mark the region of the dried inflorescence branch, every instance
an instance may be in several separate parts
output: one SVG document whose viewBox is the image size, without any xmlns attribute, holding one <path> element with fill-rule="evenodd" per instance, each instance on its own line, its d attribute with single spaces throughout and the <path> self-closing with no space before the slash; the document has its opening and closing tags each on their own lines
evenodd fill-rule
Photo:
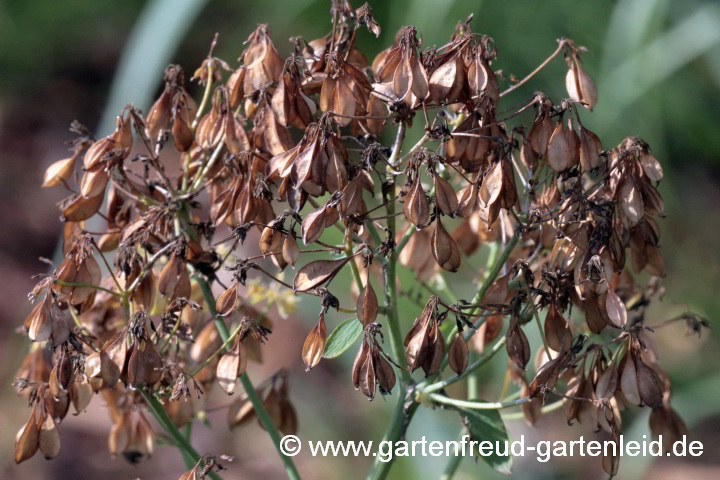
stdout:
<svg viewBox="0 0 720 480">
<path fill-rule="evenodd" d="M 621 429 L 620 411 L 633 405 L 650 406 L 652 432 L 678 438 L 686 429 L 670 403 L 670 381 L 645 337 L 652 332 L 644 311 L 662 293 L 657 280 L 665 274 L 657 218 L 665 216 L 657 187 L 664 170 L 645 142 L 632 136 L 610 150 L 582 122 L 577 104 L 592 109 L 598 101 L 595 85 L 581 64 L 582 49 L 566 38 L 539 68 L 503 92 L 493 67 L 499 55 L 491 38 L 471 31 L 472 16 L 460 23 L 447 44 L 423 49 L 421 33 L 407 25 L 371 63 L 355 44 L 364 24 L 376 36 L 381 32 L 368 4 L 354 11 L 347 1 L 332 1 L 332 32 L 314 41 L 292 38 L 293 54 L 282 60 L 267 25 L 259 25 L 248 39 L 237 70 L 212 54 L 218 37 L 192 78 L 205 88 L 199 106 L 187 92 L 183 68 L 174 64 L 165 69 L 165 88 L 146 116 L 131 104 L 121 112 L 114 133 L 97 140 L 77 123 L 71 157 L 54 163 L 46 171 L 43 187 L 64 186 L 73 193 L 61 203 L 65 260 L 30 293 L 36 305 L 23 325 L 34 344 L 17 375 L 16 387 L 29 400 L 32 415 L 17 437 L 15 460 L 22 463 L 39 450 L 49 459 L 59 454 L 58 425 L 72 402 L 79 414 L 96 392 L 103 392 L 113 420 L 109 449 L 134 461 L 153 452 L 155 433 L 146 416 L 148 411 L 196 466 L 181 478 L 215 477 L 219 466 L 214 456 L 200 456 L 176 431 L 202 415 L 204 396 L 215 382 L 231 396 L 239 379 L 246 391 L 229 407 L 228 424 L 233 429 L 256 416 L 277 443 L 277 431 L 295 433 L 298 418 L 289 399 L 288 374 L 283 371 L 254 387 L 245 373 L 249 360 L 261 361 L 271 322 L 251 305 L 259 299 L 283 312 L 293 307 L 293 294 L 321 297 L 322 313 L 304 343 L 301 356 L 307 370 L 317 366 L 331 347 L 339 355 L 362 337 L 351 375 L 353 385 L 372 401 L 378 388 L 386 396 L 399 384 L 402 418 L 392 424 L 406 427 L 419 401 L 439 402 L 459 409 L 466 425 L 471 417 L 451 398 L 434 393 L 472 373 L 505 345 L 510 374 L 522 397 L 497 408 L 521 405 L 528 422 L 534 423 L 547 396 L 561 396 L 567 418 L 617 438 Z M 539 91 L 509 116 L 499 117 L 501 98 L 527 82 L 561 52 L 569 65 L 565 83 L 570 98 L 556 103 Z M 426 284 L 446 272 L 469 271 L 467 259 L 486 244 L 503 251 L 489 265 L 474 299 L 448 301 Z M 396 279 L 398 263 L 410 269 L 432 295 L 415 299 L 424 309 L 411 326 L 398 310 L 398 298 L 406 289 Z M 357 301 L 353 309 L 331 293 L 335 277 L 352 272 Z M 535 318 L 544 343 L 536 352 L 534 378 L 525 373 L 533 353 L 524 330 Z M 331 309 L 354 313 L 360 324 L 344 322 L 328 336 Z M 424 124 L 424 134 L 416 146 L 404 147 L 405 133 L 415 123 Z M 708 323 L 689 313 L 681 317 L 695 333 Z M 637 284 L 627 265 L 652 276 L 646 287 Z M 88 219 L 102 217 L 107 231 L 89 231 Z M 611 476 L 617 472 L 618 458 L 605 458 L 602 465 Z M 291 283 L 278 274 L 289 266 L 299 266 Z M 259 255 L 236 248 L 258 239 Z M 421 367 L 427 379 L 415 386 L 410 374 Z M 289 476 L 299 478 L 290 457 L 282 456 Z M 71 185 L 78 158 L 83 162 L 78 186 Z M 439 382 L 437 377 L 448 365 L 455 374 Z M 394 130 L 391 145 L 383 145 L 385 129 Z M 342 233 L 342 244 L 332 244 L 334 229 Z M 385 331 L 392 349 L 382 349 Z M 211 284 L 223 286 L 216 299 Z M 400 439 L 402 428 L 388 433 Z"/>
</svg>

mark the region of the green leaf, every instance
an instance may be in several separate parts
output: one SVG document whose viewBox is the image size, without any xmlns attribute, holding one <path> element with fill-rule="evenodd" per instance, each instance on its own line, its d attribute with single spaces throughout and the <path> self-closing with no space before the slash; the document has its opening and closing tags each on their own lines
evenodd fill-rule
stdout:
<svg viewBox="0 0 720 480">
<path fill-rule="evenodd" d="M 491 467 L 499 472 L 506 474 L 510 474 L 512 465 L 512 457 L 510 453 L 510 441 L 504 424 L 498 410 L 471 410 L 462 408 L 458 408 L 463 424 L 468 428 L 472 441 L 482 442 L 487 441 L 492 443 L 492 449 L 485 448 L 484 451 L 492 451 L 492 455 L 487 456 L 477 455 Z M 501 456 L 497 454 L 498 449 L 503 452 L 507 452 L 507 455 Z M 482 447 L 482 445 L 475 445 L 474 452 L 478 453 L 478 447 Z M 506 450 L 504 442 L 509 442 Z M 476 401 L 482 402 L 483 400 L 476 399 Z M 500 441 L 499 445 L 495 443 Z"/>
<path fill-rule="evenodd" d="M 359 338 L 363 331 L 363 327 L 360 321 L 356 318 L 349 318 L 340 323 L 331 333 L 328 338 L 323 356 L 325 358 L 334 358 L 339 356 L 351 347 Z"/>
</svg>

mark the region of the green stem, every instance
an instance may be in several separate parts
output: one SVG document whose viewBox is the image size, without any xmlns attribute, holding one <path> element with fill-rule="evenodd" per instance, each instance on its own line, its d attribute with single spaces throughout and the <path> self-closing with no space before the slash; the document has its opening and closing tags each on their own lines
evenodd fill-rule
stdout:
<svg viewBox="0 0 720 480">
<path fill-rule="evenodd" d="M 240 376 L 240 380 L 259 420 L 271 438 L 280 456 L 285 468 L 288 477 L 293 480 L 300 480 L 301 478 L 293 462 L 292 458 L 285 455 L 282 451 L 280 447 L 281 436 L 266 409 L 263 402 L 260 398 L 246 373 Z M 208 282 L 203 278 L 198 276 L 197 281 L 201 288 L 210 312 L 215 322 L 216 327 L 223 341 L 227 343 L 231 338 L 227 327 L 222 317 L 218 316 L 215 307 L 215 300 Z"/>
<path fill-rule="evenodd" d="M 154 395 L 142 389 L 138 389 L 149 407 L 150 411 L 158 422 L 172 439 L 178 449 L 180 449 L 184 456 L 192 460 L 191 468 L 200 461 L 201 456 L 175 426 L 167 415 L 163 407 Z M 210 471 L 209 476 L 214 480 L 223 480 L 217 473 Z"/>
<path fill-rule="evenodd" d="M 530 401 L 531 397 L 523 397 L 514 400 L 497 402 L 478 402 L 455 399 L 442 395 L 434 393 L 431 393 L 426 396 L 435 402 L 461 408 L 483 410 L 497 410 L 521 405 Z"/>
</svg>

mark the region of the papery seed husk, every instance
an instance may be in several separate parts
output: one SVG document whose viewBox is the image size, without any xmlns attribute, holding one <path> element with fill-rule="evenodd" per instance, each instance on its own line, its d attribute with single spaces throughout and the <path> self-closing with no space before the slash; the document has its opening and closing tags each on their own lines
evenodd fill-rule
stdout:
<svg viewBox="0 0 720 480">
<path fill-rule="evenodd" d="M 596 397 L 599 399 L 608 399 L 613 396 L 617 388 L 619 377 L 617 366 L 614 363 L 605 370 L 598 379 L 595 391 Z"/>
<path fill-rule="evenodd" d="M 352 257 L 348 256 L 337 260 L 317 260 L 309 263 L 302 267 L 296 274 L 293 283 L 293 291 L 304 292 L 320 286 L 335 276 Z"/>
<path fill-rule="evenodd" d="M 226 317 L 234 311 L 238 301 L 237 283 L 233 283 L 230 287 L 222 293 L 218 297 L 215 303 L 215 309 L 218 315 L 222 317 Z"/>
<path fill-rule="evenodd" d="M 163 365 L 163 360 L 153 344 L 149 341 L 144 341 L 144 346 L 141 346 L 139 342 L 135 342 L 131 348 L 132 351 L 128 363 L 128 382 L 132 385 L 139 386 L 152 385 L 158 382 L 163 375 L 159 370 Z"/>
<path fill-rule="evenodd" d="M 368 280 L 363 290 L 358 297 L 356 305 L 357 315 L 358 318 L 364 326 L 366 326 L 374 322 L 377 317 L 378 311 L 378 302 L 376 294 L 368 278 Z"/>
<path fill-rule="evenodd" d="M 638 385 L 637 373 L 636 368 L 636 364 L 633 354 L 628 353 L 624 360 L 624 366 L 620 375 L 620 388 L 626 400 L 635 405 L 641 405 L 641 400 Z"/>
<path fill-rule="evenodd" d="M 245 394 L 233 402 L 229 407 L 227 421 L 229 429 L 232 430 L 237 427 L 246 424 L 254 418 L 255 414 L 254 408 L 252 403 Z"/>
<path fill-rule="evenodd" d="M 237 379 L 241 375 L 245 372 L 247 361 L 247 353 L 242 342 L 237 339 L 233 348 L 222 356 L 219 361 L 216 368 L 216 377 L 220 386 L 228 395 L 233 395 Z"/>
<path fill-rule="evenodd" d="M 369 347 L 365 341 L 363 341 L 361 347 L 356 356 L 352 367 L 351 372 L 352 382 L 356 390 L 360 388 L 360 377 L 363 365 L 364 365 L 367 355 L 369 355 Z"/>
<path fill-rule="evenodd" d="M 463 373 L 467 368 L 469 360 L 469 356 L 468 347 L 462 334 L 463 333 L 458 332 L 455 337 L 450 347 L 448 354 L 449 365 L 452 370 L 459 375 Z"/>
<path fill-rule="evenodd" d="M 299 249 L 294 235 L 290 234 L 285 237 L 282 248 L 282 255 L 285 262 L 293 266 L 294 266 L 297 261 L 299 257 Z"/>
<path fill-rule="evenodd" d="M 405 198 L 404 210 L 406 219 L 414 224 L 416 227 L 421 228 L 426 226 L 429 220 L 429 216 L 430 212 L 428 199 L 422 187 L 419 174 L 417 175 L 414 182 Z"/>
<path fill-rule="evenodd" d="M 613 289 L 609 288 L 607 292 L 605 303 L 605 309 L 609 319 L 615 327 L 622 328 L 627 324 L 627 311 L 624 303 Z"/>
<path fill-rule="evenodd" d="M 458 201 L 457 196 L 450 183 L 438 175 L 434 175 L 434 179 L 435 183 L 436 203 L 439 209 L 445 214 L 453 217 L 458 209 Z"/>
<path fill-rule="evenodd" d="M 447 232 L 443 226 L 439 217 L 436 221 L 436 227 L 432 234 L 431 241 L 433 256 L 440 267 L 448 271 L 454 272 L 458 270 L 461 264 L 461 259 L 459 250 L 456 243 L 453 239 Z"/>
<path fill-rule="evenodd" d="M 325 228 L 325 207 L 321 207 L 311 212 L 304 218 L 302 223 L 301 232 L 303 239 L 303 244 L 308 245 L 316 241 L 322 234 Z"/>
<path fill-rule="evenodd" d="M 26 424 L 19 430 L 16 436 L 14 457 L 16 464 L 18 464 L 32 457 L 37 452 L 39 445 L 39 430 L 36 423 L 36 408 L 38 407 L 33 406 L 30 417 Z"/>
<path fill-rule="evenodd" d="M 53 459 L 59 455 L 61 446 L 60 435 L 55 422 L 52 417 L 47 415 L 39 431 L 38 445 L 41 452 L 46 459 Z"/>
<path fill-rule="evenodd" d="M 636 369 L 638 393 L 643 403 L 653 408 L 660 408 L 663 404 L 663 391 L 662 382 L 657 372 L 648 366 L 638 357 L 635 365 Z"/>
<path fill-rule="evenodd" d="M 327 338 L 327 330 L 324 318 L 324 314 L 321 314 L 317 323 L 305 340 L 302 351 L 302 357 L 307 371 L 309 371 L 319 363 L 323 355 Z"/>
<path fill-rule="evenodd" d="M 392 389 L 396 383 L 396 376 L 394 371 L 390 362 L 381 355 L 379 355 L 375 362 L 376 377 L 380 392 L 383 395 L 391 394 Z"/>
<path fill-rule="evenodd" d="M 370 351 L 365 357 L 365 360 L 360 370 L 360 389 L 364 395 L 368 397 L 369 400 L 373 400 L 376 392 L 376 378 L 374 362 L 374 352 Z"/>
<path fill-rule="evenodd" d="M 545 320 L 544 329 L 545 336 L 549 347 L 553 350 L 558 351 L 568 350 L 572 342 L 572 334 L 568 325 L 568 321 L 563 316 L 559 310 L 555 305 L 551 305 Z"/>
<path fill-rule="evenodd" d="M 63 184 L 63 180 L 68 181 L 73 172 L 75 161 L 77 157 L 74 154 L 72 157 L 65 159 L 59 160 L 53 163 L 45 170 L 42 188 L 46 188 L 61 185 Z"/>
<path fill-rule="evenodd" d="M 530 359 L 530 347 L 527 338 L 522 329 L 516 324 L 513 326 L 509 327 L 507 334 L 507 347 L 508 355 L 514 363 L 524 370 Z"/>
<path fill-rule="evenodd" d="M 434 322 L 430 322 L 433 324 L 431 332 L 429 335 L 428 346 L 428 351 L 422 366 L 426 377 L 437 373 L 442 365 L 442 361 L 445 353 L 445 344 L 444 337 L 438 326 Z"/>
</svg>

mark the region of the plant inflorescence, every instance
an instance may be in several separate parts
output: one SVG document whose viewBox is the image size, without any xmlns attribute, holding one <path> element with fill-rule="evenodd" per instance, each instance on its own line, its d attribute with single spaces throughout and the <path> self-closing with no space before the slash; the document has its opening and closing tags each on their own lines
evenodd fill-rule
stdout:
<svg viewBox="0 0 720 480">
<path fill-rule="evenodd" d="M 472 437 L 479 433 L 478 411 L 501 423 L 499 409 L 519 407 L 530 425 L 544 412 L 561 406 L 568 420 L 619 438 L 622 409 L 649 406 L 651 431 L 671 440 L 685 434 L 685 425 L 671 406 L 671 385 L 647 339 L 653 329 L 683 319 L 697 333 L 707 322 L 690 314 L 653 325 L 645 320 L 646 307 L 663 293 L 659 279 L 665 275 L 657 219 L 663 216 L 663 201 L 656 188 L 664 170 L 645 142 L 632 136 L 610 149 L 580 120 L 598 101 L 595 85 L 582 66 L 583 48 L 565 38 L 537 69 L 519 81 L 494 69 L 498 53 L 492 39 L 471 29 L 472 16 L 459 24 L 446 45 L 425 47 L 415 27 L 405 26 L 372 62 L 356 47 L 356 36 L 381 32 L 368 4 L 355 10 L 344 0 L 332 1 L 332 31 L 316 41 L 291 38 L 292 54 L 284 60 L 275 48 L 268 25 L 261 25 L 249 36 L 238 68 L 214 56 L 214 47 L 191 78 L 205 88 L 199 104 L 188 94 L 184 70 L 176 64 L 165 69 L 165 89 L 146 115 L 130 104 L 121 112 L 114 133 L 98 140 L 78 122 L 73 124 L 72 156 L 48 167 L 43 187 L 64 187 L 72 193 L 61 204 L 64 258 L 29 294 L 35 305 L 23 326 L 33 344 L 18 373 L 15 388 L 30 401 L 31 416 L 18 433 L 14 458 L 19 464 L 39 451 L 48 459 L 60 454 L 59 424 L 72 406 L 80 414 L 98 393 L 103 396 L 113 422 L 108 449 L 134 462 L 153 452 L 157 435 L 148 418 L 153 417 L 168 441 L 183 452 L 188 471 L 182 478 L 218 477 L 224 457 L 198 453 L 181 430 L 203 416 L 204 400 L 215 383 L 232 396 L 239 379 L 244 391 L 227 409 L 231 430 L 257 418 L 278 446 L 281 433 L 295 433 L 298 423 L 286 370 L 253 385 L 245 371 L 249 360 L 260 361 L 272 351 L 270 307 L 285 315 L 293 310 L 298 297 L 319 296 L 322 309 L 298 356 L 308 370 L 358 344 L 350 376 L 354 387 L 371 400 L 377 394 L 397 396 L 397 408 L 385 439 L 400 440 L 419 405 L 455 409 Z M 539 91 L 508 111 L 502 98 L 525 84 L 561 53 L 568 66 L 565 84 L 569 98 L 556 103 Z M 492 404 L 476 400 L 476 371 L 501 350 L 508 353 L 508 378 L 519 390 Z M 474 297 L 462 300 L 441 278 L 457 271 L 485 244 L 492 250 L 486 270 L 472 273 L 480 284 Z M 398 284 L 398 269 L 410 269 L 428 296 L 412 296 L 423 312 L 412 322 L 400 316 L 398 299 L 409 291 Z M 333 293 L 333 279 L 351 274 L 357 304 L 347 305 Z M 534 351 L 534 377 L 526 370 L 533 357 L 525 330 L 537 326 L 544 344 Z M 446 387 L 468 380 L 468 400 L 452 398 Z M 327 334 L 331 310 L 355 314 Z M 610 476 L 617 472 L 619 456 L 605 456 L 601 465 Z M 404 139 L 414 124 L 423 130 L 419 141 L 408 147 Z M 385 478 L 390 462 L 373 465 L 370 478 Z M 289 477 L 300 478 L 291 458 L 281 455 Z M 293 280 L 283 279 L 288 266 L 297 267 Z M 640 285 L 631 270 L 649 279 Z"/>
</svg>

